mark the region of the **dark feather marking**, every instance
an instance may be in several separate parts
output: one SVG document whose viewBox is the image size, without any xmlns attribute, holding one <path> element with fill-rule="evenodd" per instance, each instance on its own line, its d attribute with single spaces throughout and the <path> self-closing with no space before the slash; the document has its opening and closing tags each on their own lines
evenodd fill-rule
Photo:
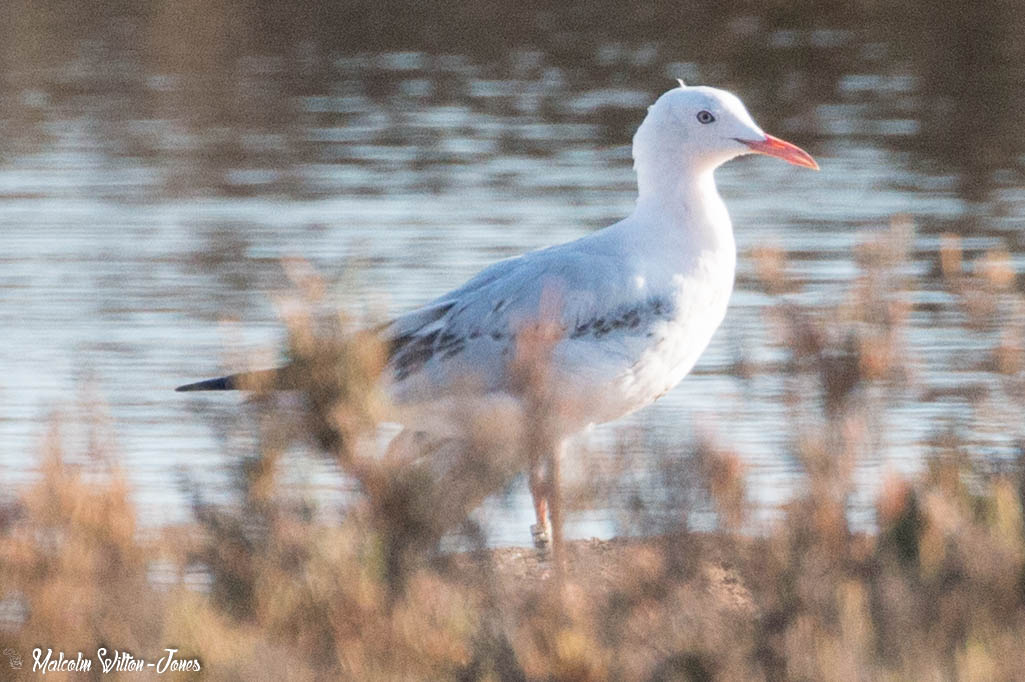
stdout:
<svg viewBox="0 0 1025 682">
<path fill-rule="evenodd" d="M 591 326 L 591 322 L 587 322 L 578 324 L 570 336 L 570 338 L 578 338 L 587 334 Z"/>
<path fill-rule="evenodd" d="M 577 323 L 570 337 L 574 339 L 589 335 L 595 338 L 601 338 L 614 330 L 623 329 L 638 329 L 645 318 L 662 319 L 668 319 L 672 317 L 674 306 L 663 298 L 651 298 L 642 303 L 622 307 L 610 315 L 595 318 Z"/>
<path fill-rule="evenodd" d="M 429 334 L 420 335 L 414 332 L 391 339 L 388 358 L 394 363 L 397 380 L 401 381 L 420 369 L 437 354 L 441 360 L 447 360 L 463 352 L 468 341 L 480 338 L 484 333 L 478 328 L 474 328 L 469 334 L 464 336 L 448 331 L 435 330 Z M 638 329 L 646 318 L 667 319 L 672 316 L 674 307 L 670 302 L 662 298 L 651 298 L 642 303 L 622 307 L 613 313 L 581 322 L 576 325 L 569 337 L 574 339 L 590 335 L 597 339 L 619 329 Z M 438 307 L 435 316 L 425 321 L 425 325 L 438 320 L 450 310 L 454 304 Z M 497 329 L 488 334 L 493 341 L 505 340 L 508 335 Z M 507 303 L 503 298 L 494 305 L 493 313 L 499 310 Z M 502 356 L 507 355 L 510 349 L 507 345 L 502 350 Z M 646 332 L 646 338 L 654 337 L 654 332 Z"/>
<path fill-rule="evenodd" d="M 441 359 L 446 360 L 451 358 L 461 353 L 465 348 L 465 344 L 461 339 L 459 342 L 451 345 L 442 352 Z"/>
<path fill-rule="evenodd" d="M 395 362 L 397 379 L 402 380 L 422 367 L 434 355 L 434 344 L 439 334 L 437 330 L 429 334 L 404 341 L 402 348 L 392 354 L 392 358 Z"/>
<path fill-rule="evenodd" d="M 448 359 L 457 355 L 463 351 L 466 343 L 466 339 L 450 332 L 445 332 L 440 338 L 435 349 L 436 352 L 441 353 L 441 359 Z"/>
<path fill-rule="evenodd" d="M 394 365 L 396 381 L 401 381 L 423 368 L 431 360 L 436 356 L 443 360 L 447 360 L 460 354 L 465 350 L 468 338 L 475 339 L 481 336 L 480 329 L 474 329 L 468 337 L 448 330 L 436 330 L 428 334 L 420 334 L 414 332 L 391 339 L 389 350 L 389 359 Z M 438 309 L 438 314 L 426 322 L 425 325 L 440 319 L 453 305 L 449 305 Z M 498 331 L 490 333 L 493 339 L 499 340 L 505 337 Z"/>
<path fill-rule="evenodd" d="M 258 387 L 264 387 L 285 390 L 290 390 L 297 387 L 289 371 L 291 366 L 286 366 L 278 369 L 262 370 L 239 373 L 180 386 L 174 389 L 179 392 L 204 391 L 252 390 Z"/>
<path fill-rule="evenodd" d="M 421 326 L 418 329 L 394 338 L 389 341 L 389 350 L 388 355 L 389 361 L 395 359 L 397 355 L 401 353 L 406 346 L 413 342 L 425 337 L 420 337 L 420 330 L 445 316 L 456 305 L 455 301 L 447 304 L 441 305 L 429 312 L 433 313 L 430 316 L 423 318 Z"/>
</svg>

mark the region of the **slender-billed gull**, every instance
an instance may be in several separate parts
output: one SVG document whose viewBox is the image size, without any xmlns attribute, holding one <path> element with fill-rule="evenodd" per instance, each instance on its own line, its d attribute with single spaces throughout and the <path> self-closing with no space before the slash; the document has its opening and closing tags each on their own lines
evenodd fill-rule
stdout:
<svg viewBox="0 0 1025 682">
<path fill-rule="evenodd" d="M 689 87 L 682 83 L 654 102 L 632 140 L 639 195 L 633 212 L 623 220 L 579 239 L 495 263 L 456 289 L 382 327 L 380 335 L 389 350 L 385 387 L 405 432 L 459 439 L 466 400 L 523 400 L 539 387 L 524 379 L 520 350 L 526 334 L 545 328 L 544 382 L 546 434 L 543 452 L 530 457 L 529 480 L 537 522 L 532 531 L 535 543 L 543 547 L 559 529 L 556 494 L 558 461 L 566 439 L 590 425 L 616 419 L 653 402 L 677 384 L 691 370 L 724 317 L 734 281 L 736 250 L 731 222 L 712 175 L 717 167 L 734 157 L 753 152 L 774 156 L 799 166 L 818 169 L 812 157 L 798 147 L 762 132 L 735 94 L 709 87 Z M 246 386 L 246 373 L 180 386 L 181 391 L 234 389 Z"/>
</svg>

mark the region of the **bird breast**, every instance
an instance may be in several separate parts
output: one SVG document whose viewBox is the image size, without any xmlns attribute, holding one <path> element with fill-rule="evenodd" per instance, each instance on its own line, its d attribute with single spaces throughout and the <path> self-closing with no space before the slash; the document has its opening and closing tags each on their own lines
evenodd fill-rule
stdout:
<svg viewBox="0 0 1025 682">
<path fill-rule="evenodd" d="M 590 385 L 580 399 L 591 402 L 591 423 L 611 421 L 650 404 L 675 386 L 690 372 L 724 318 L 733 285 L 735 255 L 709 251 L 698 255 L 690 267 L 672 273 L 650 299 L 659 302 L 657 311 L 645 319 L 639 335 L 641 342 L 629 349 L 630 360 L 624 364 L 623 369 L 604 386 Z M 606 342 L 605 348 L 614 352 L 615 348 Z"/>
</svg>

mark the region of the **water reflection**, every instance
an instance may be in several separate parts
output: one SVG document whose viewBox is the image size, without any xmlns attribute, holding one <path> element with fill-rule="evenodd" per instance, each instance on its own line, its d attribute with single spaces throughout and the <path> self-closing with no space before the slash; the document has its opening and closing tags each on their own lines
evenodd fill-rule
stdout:
<svg viewBox="0 0 1025 682">
<path fill-rule="evenodd" d="M 314 261 L 344 297 L 354 281 L 377 304 L 402 310 L 448 288 L 496 258 L 577 236 L 622 217 L 634 199 L 628 142 L 646 106 L 677 77 L 737 90 L 765 129 L 799 142 L 823 162 L 824 172 L 811 179 L 759 162 L 730 165 L 720 176 L 744 248 L 771 241 L 788 252 L 805 297 L 828 299 L 852 273 L 851 248 L 858 229 L 883 226 L 893 213 L 910 212 L 919 224 L 913 255 L 919 276 L 935 294 L 917 308 L 911 345 L 940 365 L 974 344 L 939 288 L 938 233 L 959 232 L 969 255 L 1005 242 L 1020 269 L 1025 248 L 1020 229 L 1023 142 L 1017 113 L 1023 109 L 1022 9 L 1002 1 L 834 5 L 806 2 L 731 9 L 701 4 L 540 3 L 531 7 L 470 0 L 439 5 L 399 2 L 154 2 L 142 7 L 106 0 L 72 4 L 44 1 L 7 3 L 0 11 L 0 224 L 3 234 L 0 321 L 5 327 L 2 423 L 7 466 L 21 469 L 48 406 L 65 399 L 81 369 L 91 370 L 109 399 L 127 457 L 145 494 L 164 500 L 174 465 L 197 466 L 219 450 L 205 425 L 183 419 L 183 405 L 162 389 L 216 368 L 227 342 L 214 320 L 240 320 L 240 348 L 273 347 L 281 333 L 268 295 L 284 286 L 279 257 L 296 253 Z M 694 379 L 643 417 L 673 438 L 707 394 L 720 397 L 714 411 L 773 491 L 789 465 L 776 456 L 779 388 L 754 380 L 740 387 L 731 376 L 739 346 L 773 359 L 759 311 L 765 302 L 743 257 L 734 310 Z M 931 420 L 964 413 L 963 403 L 908 403 L 918 418 L 902 429 L 902 458 L 930 431 Z"/>
<path fill-rule="evenodd" d="M 8 156 L 50 148 L 76 122 L 85 143 L 113 159 L 143 160 L 161 169 L 160 190 L 173 194 L 204 192 L 250 195 L 272 189 L 295 197 L 308 191 L 310 161 L 359 163 L 359 142 L 414 150 L 413 169 L 473 160 L 470 148 L 442 144 L 464 116 L 520 119 L 550 124 L 587 120 L 589 140 L 618 145 L 633 132 L 638 106 L 663 91 L 672 76 L 719 84 L 742 92 L 768 128 L 810 136 L 870 136 L 875 144 L 911 153 L 910 162 L 933 161 L 932 171 L 958 175 L 958 194 L 974 202 L 1020 180 L 1022 143 L 1016 125 L 1022 97 L 1021 12 L 1014 4 L 988 0 L 834 8 L 808 2 L 761 11 L 672 3 L 638 7 L 625 14 L 615 4 L 554 3 L 529 11 L 488 2 L 455 2 L 440 8 L 407 3 L 305 3 L 303 11 L 284 10 L 272 2 L 151 3 L 146 11 L 132 11 L 115 2 L 90 2 L 71 10 L 57 2 L 10 4 L 2 28 L 4 150 Z M 499 153 L 554 153 L 546 140 L 558 130 L 537 136 L 509 131 L 499 140 Z M 409 114 L 448 107 L 437 127 L 408 129 Z M 324 130 L 340 130 L 347 139 L 325 139 Z"/>
</svg>

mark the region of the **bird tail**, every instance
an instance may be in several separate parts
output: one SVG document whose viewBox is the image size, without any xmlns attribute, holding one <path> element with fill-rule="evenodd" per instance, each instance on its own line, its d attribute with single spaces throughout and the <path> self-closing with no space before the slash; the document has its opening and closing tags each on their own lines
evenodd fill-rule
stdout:
<svg viewBox="0 0 1025 682">
<path fill-rule="evenodd" d="M 179 386 L 175 390 L 179 392 L 204 391 L 246 390 L 272 389 L 281 390 L 287 390 L 288 386 L 283 380 L 289 367 L 238 373 Z"/>
</svg>

